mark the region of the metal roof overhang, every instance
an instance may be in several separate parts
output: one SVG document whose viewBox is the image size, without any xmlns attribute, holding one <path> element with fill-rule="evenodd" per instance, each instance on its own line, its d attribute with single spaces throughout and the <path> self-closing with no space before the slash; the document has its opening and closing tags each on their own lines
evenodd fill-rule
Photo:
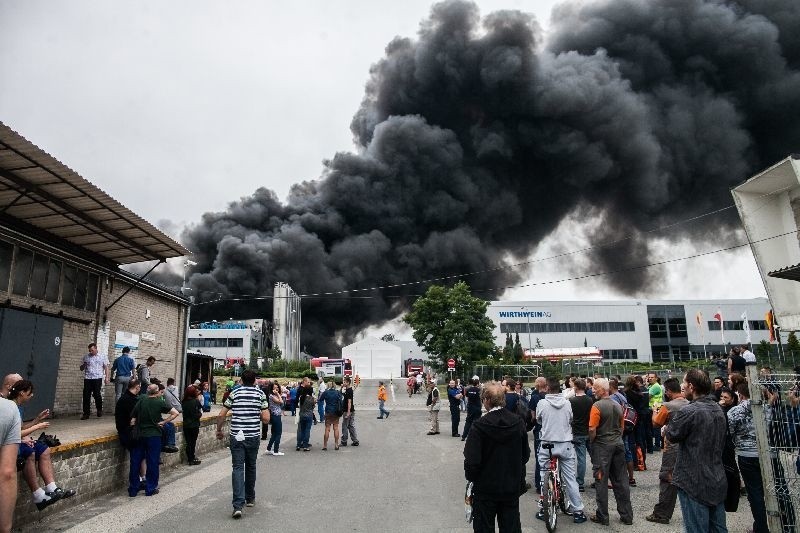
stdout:
<svg viewBox="0 0 800 533">
<path fill-rule="evenodd" d="M 0 218 L 10 217 L 36 229 L 43 231 L 119 265 L 191 255 L 191 252 L 69 168 L 0 121 Z"/>
<path fill-rule="evenodd" d="M 795 281 L 800 281 L 800 264 L 785 267 L 775 271 L 769 272 L 767 276 L 778 278 Z"/>
</svg>

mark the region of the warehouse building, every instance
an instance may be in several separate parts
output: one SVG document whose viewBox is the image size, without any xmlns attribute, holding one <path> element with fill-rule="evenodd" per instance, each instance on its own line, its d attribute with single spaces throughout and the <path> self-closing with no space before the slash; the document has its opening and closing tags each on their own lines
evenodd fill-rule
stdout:
<svg viewBox="0 0 800 533">
<path fill-rule="evenodd" d="M 49 407 L 56 416 L 81 412 L 83 373 L 78 369 L 90 343 L 97 342 L 99 352 L 113 360 L 125 345 L 130 347 L 138 362 L 152 355 L 158 360 L 151 373 L 157 377 L 183 379 L 188 307 L 187 298 L 123 270 L 120 266 L 154 260 L 156 266 L 170 258 L 188 255 L 189 251 L 91 183 L 2 123 L 0 123 L 0 376 L 15 372 L 34 382 L 37 391 L 27 409 L 32 414 Z M 113 412 L 114 386 L 104 386 L 104 409 Z"/>
<path fill-rule="evenodd" d="M 486 312 L 495 324 L 496 344 L 503 345 L 506 334 L 518 335 L 523 349 L 548 348 L 570 348 L 593 346 L 599 348 L 605 361 L 621 360 L 651 362 L 697 359 L 728 351 L 731 345 L 739 345 L 748 342 L 748 334 L 753 345 L 770 338 L 765 316 L 770 308 L 767 298 L 735 300 L 699 300 L 671 301 L 653 300 L 545 302 L 529 301 L 493 301 Z"/>
</svg>

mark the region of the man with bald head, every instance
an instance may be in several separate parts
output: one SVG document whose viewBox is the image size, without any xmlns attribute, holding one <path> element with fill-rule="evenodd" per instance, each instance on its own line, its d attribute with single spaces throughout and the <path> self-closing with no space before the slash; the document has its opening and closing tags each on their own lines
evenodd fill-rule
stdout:
<svg viewBox="0 0 800 533">
<path fill-rule="evenodd" d="M 11 388 L 17 381 L 20 381 L 24 378 L 19 374 L 9 374 L 4 377 L 2 384 L 0 388 L 0 397 L 7 398 L 9 392 Z"/>
<path fill-rule="evenodd" d="M 519 498 L 524 491 L 525 466 L 530 457 L 530 449 L 523 420 L 516 414 L 505 408 L 505 388 L 497 382 L 489 382 L 484 388 L 481 394 L 483 406 L 487 413 L 473 423 L 464 447 L 464 466 L 466 479 L 473 483 L 473 530 L 477 532 L 494 531 L 496 519 L 501 532 L 520 532 Z"/>
</svg>

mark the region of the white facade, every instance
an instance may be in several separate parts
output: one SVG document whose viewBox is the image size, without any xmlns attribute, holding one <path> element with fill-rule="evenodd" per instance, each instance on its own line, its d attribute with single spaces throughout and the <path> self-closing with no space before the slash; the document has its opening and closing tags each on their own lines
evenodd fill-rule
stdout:
<svg viewBox="0 0 800 533">
<path fill-rule="evenodd" d="M 280 349 L 284 360 L 291 361 L 300 359 L 301 348 L 300 344 L 301 310 L 300 298 L 288 284 L 279 282 L 275 284 L 273 296 L 273 346 Z"/>
<path fill-rule="evenodd" d="M 249 363 L 253 332 L 249 326 L 242 329 L 226 329 L 226 324 L 220 323 L 218 327 L 213 329 L 205 328 L 189 328 L 188 333 L 188 349 L 214 357 L 216 366 L 224 365 L 226 359 L 244 359 L 245 363 Z"/>
<path fill-rule="evenodd" d="M 507 331 L 514 337 L 518 334 L 522 348 L 571 348 L 585 346 L 596 346 L 601 350 L 605 361 L 617 360 L 662 361 L 693 359 L 727 351 L 730 345 L 745 344 L 746 340 L 742 316 L 745 312 L 753 344 L 769 338 L 764 316 L 770 308 L 766 298 L 740 300 L 698 300 L 670 301 L 654 300 L 546 302 L 526 301 L 492 301 L 486 312 L 495 325 L 495 345 L 504 346 Z M 720 331 L 718 322 L 713 316 L 720 312 L 726 329 Z M 698 314 L 702 317 L 698 325 Z"/>
<path fill-rule="evenodd" d="M 782 331 L 800 331 L 800 285 L 797 281 L 799 273 L 797 267 L 800 263 L 800 246 L 798 242 L 798 215 L 800 211 L 800 156 L 794 155 L 774 165 L 733 189 L 732 193 L 768 296 L 773 308 L 776 322 Z M 785 271 L 788 279 L 768 275 L 779 270 L 795 270 L 794 274 Z"/>
<path fill-rule="evenodd" d="M 402 375 L 402 369 L 401 348 L 392 343 L 373 338 L 367 338 L 342 348 L 342 357 L 351 360 L 353 375 L 357 374 L 362 378 L 370 379 L 374 378 L 385 379 Z"/>
<path fill-rule="evenodd" d="M 401 349 L 401 361 L 405 362 L 408 359 L 420 359 L 424 361 L 429 361 L 429 354 L 413 340 L 407 341 L 396 340 L 394 341 L 387 341 L 391 344 L 397 346 Z"/>
</svg>

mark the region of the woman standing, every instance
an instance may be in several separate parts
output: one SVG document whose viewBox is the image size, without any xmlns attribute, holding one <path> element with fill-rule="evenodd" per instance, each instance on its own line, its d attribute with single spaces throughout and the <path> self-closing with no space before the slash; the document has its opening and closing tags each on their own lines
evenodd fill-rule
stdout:
<svg viewBox="0 0 800 533">
<path fill-rule="evenodd" d="M 340 408 L 340 394 L 335 388 L 335 382 L 332 380 L 327 383 L 327 389 L 323 395 L 323 399 L 325 406 L 325 427 L 323 445 L 322 450 L 327 450 L 327 444 L 329 437 L 331 426 L 333 426 L 334 434 L 335 450 L 339 449 L 340 434 L 339 421 L 341 415 Z"/>
<path fill-rule="evenodd" d="M 200 391 L 195 387 L 190 385 L 185 389 L 182 401 L 183 417 L 183 432 L 186 444 L 187 465 L 197 465 L 202 464 L 200 460 L 196 458 L 196 445 L 199 433 L 200 421 L 204 408 L 199 401 Z M 208 391 L 208 383 L 206 383 L 203 388 Z"/>
<path fill-rule="evenodd" d="M 202 411 L 205 412 L 210 412 L 211 408 L 211 393 L 208 381 L 202 384 L 202 402 L 203 400 Z"/>
<path fill-rule="evenodd" d="M 644 419 L 648 408 L 646 395 L 642 392 L 640 384 L 636 377 L 631 375 L 626 379 L 625 386 L 625 396 L 629 405 L 636 411 L 638 417 L 633 434 L 629 435 L 627 442 L 630 449 L 630 454 L 626 454 L 626 460 L 628 463 L 629 481 L 631 486 L 636 486 L 633 477 L 634 464 L 636 466 L 635 470 L 646 470 L 647 441 L 646 437 L 647 433 L 646 427 Z M 631 461 L 627 461 L 628 457 Z"/>
<path fill-rule="evenodd" d="M 282 434 L 282 415 L 284 402 L 280 385 L 277 382 L 273 384 L 272 390 L 268 398 L 268 406 L 270 413 L 270 425 L 272 434 L 268 442 L 266 455 L 282 456 L 285 454 L 279 451 L 280 441 Z"/>
</svg>

